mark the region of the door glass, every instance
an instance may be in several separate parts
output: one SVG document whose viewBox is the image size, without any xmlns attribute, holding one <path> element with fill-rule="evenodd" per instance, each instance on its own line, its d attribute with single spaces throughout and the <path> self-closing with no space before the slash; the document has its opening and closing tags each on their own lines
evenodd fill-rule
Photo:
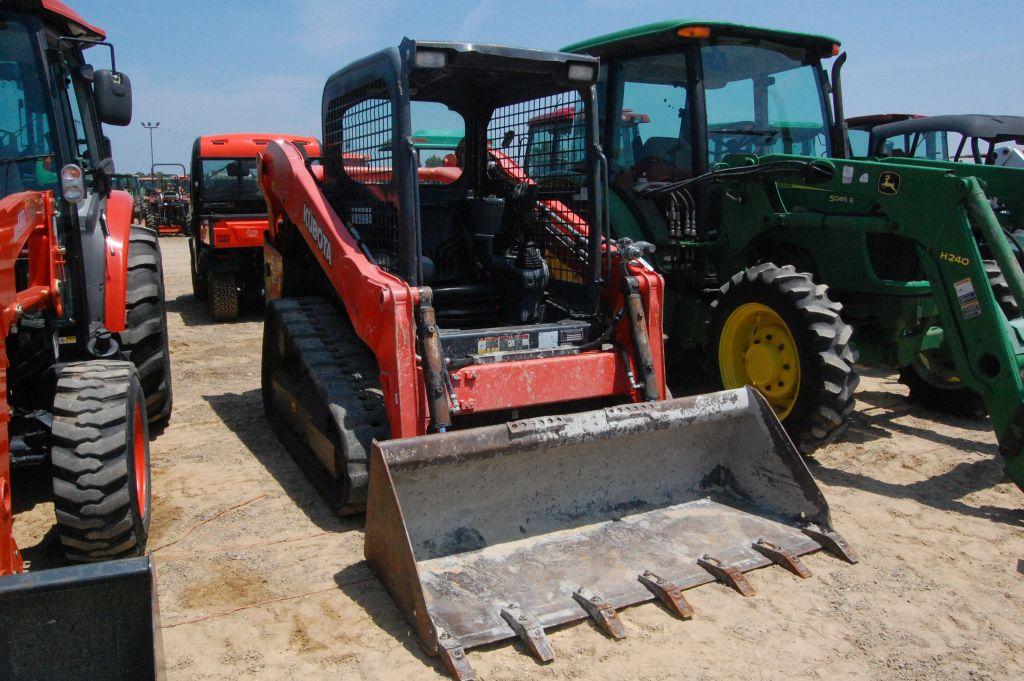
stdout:
<svg viewBox="0 0 1024 681">
<path fill-rule="evenodd" d="M 631 185 L 642 178 L 652 182 L 674 181 L 692 176 L 691 146 L 685 57 L 682 53 L 662 54 L 622 60 L 617 70 L 617 84 L 621 93 L 621 114 L 613 123 L 611 161 L 613 181 Z"/>
<path fill-rule="evenodd" d="M 47 90 L 41 58 L 34 48 L 33 36 L 23 21 L 16 18 L 5 18 L 0 24 L 0 197 L 23 191 L 55 189 L 57 182 L 51 133 L 52 127 L 47 104 Z"/>
</svg>

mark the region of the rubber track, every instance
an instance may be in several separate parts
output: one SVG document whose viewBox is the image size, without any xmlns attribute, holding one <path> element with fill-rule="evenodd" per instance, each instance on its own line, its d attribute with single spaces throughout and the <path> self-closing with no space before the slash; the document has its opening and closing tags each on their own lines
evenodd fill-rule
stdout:
<svg viewBox="0 0 1024 681">
<path fill-rule="evenodd" d="M 146 539 L 145 533 L 138 531 L 133 520 L 130 487 L 135 482 L 129 474 L 127 457 L 131 455 L 127 441 L 129 411 L 127 404 L 134 368 L 130 362 L 93 360 L 65 365 L 57 384 L 54 405 L 52 460 L 54 499 L 59 537 L 70 560 L 88 562 L 142 555 Z"/>
<path fill-rule="evenodd" d="M 368 473 L 368 456 L 374 439 L 385 440 L 391 436 L 375 357 L 358 337 L 346 316 L 327 300 L 320 298 L 292 298 L 272 301 L 270 313 L 279 317 L 288 357 L 299 365 L 307 383 L 315 389 L 320 400 L 327 405 L 337 423 L 342 449 L 345 453 L 347 474 L 350 492 L 346 505 L 364 504 Z"/>
<path fill-rule="evenodd" d="M 166 316 L 162 261 L 157 233 L 148 227 L 132 226 L 130 234 L 127 286 L 126 329 L 120 334 L 124 349 L 123 356 L 135 364 L 139 373 L 139 379 L 145 395 L 150 424 L 157 426 L 165 425 L 170 417 L 173 398 Z"/>
<path fill-rule="evenodd" d="M 791 414 L 783 424 L 794 443 L 802 453 L 808 454 L 834 440 L 845 427 L 847 418 L 854 408 L 855 401 L 854 394 L 859 383 L 859 376 L 854 369 L 856 356 L 850 342 L 854 329 L 841 318 L 842 304 L 830 299 L 828 286 L 815 283 L 811 274 L 797 271 L 792 265 L 778 266 L 771 263 L 761 263 L 737 273 L 720 289 L 719 296 L 711 305 L 714 309 L 737 287 L 755 284 L 776 289 L 787 298 L 801 320 L 802 326 L 810 331 L 812 336 L 811 349 L 814 353 L 820 378 L 813 388 L 814 396 L 810 413 L 803 415 Z M 802 338 L 801 329 L 790 329 L 794 336 Z M 802 383 L 809 374 L 805 369 L 801 376 Z M 717 360 L 717 348 L 712 355 Z M 801 393 L 807 387 L 801 384 Z"/>
</svg>

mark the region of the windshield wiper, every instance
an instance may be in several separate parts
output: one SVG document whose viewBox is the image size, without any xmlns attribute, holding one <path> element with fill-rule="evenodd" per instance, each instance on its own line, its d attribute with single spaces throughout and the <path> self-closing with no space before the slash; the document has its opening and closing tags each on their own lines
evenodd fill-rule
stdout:
<svg viewBox="0 0 1024 681">
<path fill-rule="evenodd" d="M 39 160 L 51 157 L 53 154 L 38 154 L 36 155 L 27 155 L 0 159 L 0 164 L 18 163 L 26 161 Z"/>
</svg>

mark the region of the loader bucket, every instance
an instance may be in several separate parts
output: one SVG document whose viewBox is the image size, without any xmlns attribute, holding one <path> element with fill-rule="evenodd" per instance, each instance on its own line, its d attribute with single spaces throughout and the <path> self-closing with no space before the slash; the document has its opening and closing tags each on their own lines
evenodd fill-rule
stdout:
<svg viewBox="0 0 1024 681">
<path fill-rule="evenodd" d="M 552 659 L 543 629 L 588 617 L 617 639 L 626 633 L 614 609 L 660 597 L 672 611 L 685 618 L 690 612 L 681 591 L 717 579 L 749 594 L 753 591 L 742 573 L 776 562 L 808 575 L 798 556 L 826 547 L 853 562 L 856 558 L 831 527 L 827 503 L 774 414 L 757 392 L 746 388 L 660 402 L 625 405 L 565 416 L 544 417 L 467 430 L 375 443 L 371 461 L 364 555 L 431 653 L 439 655 L 456 678 L 474 678 L 463 649 L 518 636 L 540 660 Z"/>
<path fill-rule="evenodd" d="M 163 678 L 162 653 L 155 585 L 149 556 L 56 568 L 0 578 L 0 679 L 7 681 L 86 679 L 94 681 Z"/>
</svg>

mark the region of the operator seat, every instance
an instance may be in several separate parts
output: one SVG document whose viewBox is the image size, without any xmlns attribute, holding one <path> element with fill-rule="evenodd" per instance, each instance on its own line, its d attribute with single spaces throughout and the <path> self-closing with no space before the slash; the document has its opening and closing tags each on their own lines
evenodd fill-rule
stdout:
<svg viewBox="0 0 1024 681">
<path fill-rule="evenodd" d="M 644 142 L 641 152 L 637 157 L 639 161 L 638 166 L 642 168 L 650 181 L 674 181 L 687 178 L 692 176 L 692 155 L 689 143 L 674 137 L 651 137 Z"/>
</svg>

